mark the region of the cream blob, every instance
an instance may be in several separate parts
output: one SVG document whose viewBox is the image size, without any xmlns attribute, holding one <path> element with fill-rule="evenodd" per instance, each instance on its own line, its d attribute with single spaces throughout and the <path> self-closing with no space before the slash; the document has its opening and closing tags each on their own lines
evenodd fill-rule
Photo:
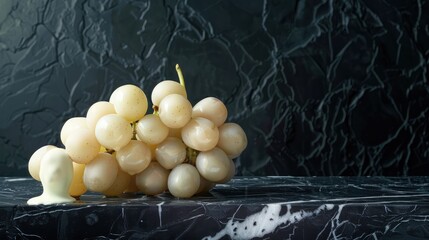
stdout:
<svg viewBox="0 0 429 240">
<path fill-rule="evenodd" d="M 40 196 L 29 199 L 27 202 L 29 205 L 33 205 L 44 204 L 44 205 L 53 204 L 73 202 L 76 200 L 69 195 L 69 189 L 72 182 L 73 174 L 73 166 L 71 158 L 67 154 L 64 149 L 57 148 L 51 150 L 44 155 L 41 161 L 40 166 L 40 173 L 39 173 L 43 188 L 43 192 Z"/>
</svg>

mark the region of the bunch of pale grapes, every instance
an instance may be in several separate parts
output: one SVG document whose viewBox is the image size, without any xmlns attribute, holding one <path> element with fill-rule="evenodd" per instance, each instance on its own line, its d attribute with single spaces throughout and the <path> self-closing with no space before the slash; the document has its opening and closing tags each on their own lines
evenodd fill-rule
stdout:
<svg viewBox="0 0 429 240">
<path fill-rule="evenodd" d="M 247 135 L 237 123 L 225 123 L 227 116 L 227 108 L 219 99 L 212 97 L 204 98 L 192 107 L 188 99 L 181 70 L 176 66 L 180 82 L 165 80 L 156 85 L 151 94 L 154 112 L 147 115 L 148 103 L 145 93 L 139 87 L 132 85 L 125 85 L 118 88 L 111 95 L 109 101 L 96 102 L 90 107 L 85 117 L 77 117 L 67 120 L 61 130 L 61 140 L 67 153 L 73 162 L 74 176 L 69 192 L 71 196 L 79 197 L 88 190 L 101 193 L 107 196 L 117 196 L 129 192 L 141 192 L 148 195 L 155 195 L 168 191 L 175 197 L 188 198 L 196 194 L 209 191 L 217 183 L 227 183 L 235 174 L 235 165 L 232 159 L 238 157 L 247 146 Z M 41 161 L 48 151 L 57 147 L 48 145 L 37 150 L 29 160 L 29 172 L 34 179 L 40 181 L 39 170 Z"/>
</svg>

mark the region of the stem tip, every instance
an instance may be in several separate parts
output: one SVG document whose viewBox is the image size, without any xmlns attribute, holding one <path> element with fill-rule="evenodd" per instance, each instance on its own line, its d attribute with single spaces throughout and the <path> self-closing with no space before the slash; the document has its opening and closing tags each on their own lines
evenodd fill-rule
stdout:
<svg viewBox="0 0 429 240">
<path fill-rule="evenodd" d="M 179 65 L 180 64 L 176 64 L 176 71 L 178 75 L 180 84 L 184 87 L 185 87 L 185 81 L 183 75 L 183 74 Z"/>
</svg>

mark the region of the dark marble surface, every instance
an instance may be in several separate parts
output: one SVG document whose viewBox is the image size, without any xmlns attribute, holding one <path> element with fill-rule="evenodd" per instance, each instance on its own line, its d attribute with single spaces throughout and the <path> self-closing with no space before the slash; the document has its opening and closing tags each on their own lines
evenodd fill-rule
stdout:
<svg viewBox="0 0 429 240">
<path fill-rule="evenodd" d="M 219 185 L 208 194 L 190 199 L 176 199 L 167 193 L 154 197 L 147 197 L 143 195 L 126 195 L 121 198 L 107 198 L 94 194 L 85 194 L 77 203 L 42 206 L 27 206 L 26 200 L 41 193 L 41 188 L 38 182 L 25 178 L 0 178 L 0 238 L 53 239 L 207 239 L 372 239 L 429 239 L 429 177 L 389 178 L 375 177 L 237 177 L 227 184 Z"/>
<path fill-rule="evenodd" d="M 428 80 L 429 46 L 429 0 L 404 1 L 359 0 L 317 1 L 307 0 L 235 1 L 115 0 L 98 1 L 94 0 L 3 0 L 0 9 L 0 152 L 0 176 L 28 176 L 26 169 L 27 162 L 33 151 L 45 144 L 59 145 L 59 130 L 67 118 L 84 115 L 91 104 L 98 100 L 107 100 L 114 88 L 127 83 L 137 84 L 149 93 L 159 80 L 175 78 L 174 64 L 180 63 L 186 77 L 190 99 L 193 104 L 207 96 L 215 96 L 225 101 L 229 111 L 229 120 L 244 126 L 249 138 L 249 147 L 236 162 L 238 175 L 299 175 L 303 176 L 324 175 L 392 175 L 397 176 L 426 175 L 429 168 L 429 84 Z"/>
</svg>

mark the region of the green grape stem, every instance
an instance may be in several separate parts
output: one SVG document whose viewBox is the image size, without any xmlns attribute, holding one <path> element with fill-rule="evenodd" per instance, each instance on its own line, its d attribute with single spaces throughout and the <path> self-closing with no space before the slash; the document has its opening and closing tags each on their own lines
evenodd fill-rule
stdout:
<svg viewBox="0 0 429 240">
<path fill-rule="evenodd" d="M 179 65 L 180 64 L 176 64 L 176 71 L 179 78 L 180 83 L 186 90 L 185 86 L 185 82 L 183 74 L 181 69 Z"/>
<path fill-rule="evenodd" d="M 186 150 L 187 154 L 186 152 L 186 158 L 185 162 L 195 166 L 196 164 L 196 159 L 198 155 L 199 152 L 197 150 L 187 147 Z"/>
<path fill-rule="evenodd" d="M 106 153 L 112 154 L 116 151 L 115 150 L 111 149 L 106 149 Z"/>
<path fill-rule="evenodd" d="M 136 126 L 138 121 L 131 123 L 133 132 L 132 140 L 137 140 L 136 133 Z"/>
<path fill-rule="evenodd" d="M 158 117 L 159 113 L 158 110 L 159 110 L 158 106 L 154 105 L 152 107 L 153 111 L 153 115 L 157 115 Z"/>
</svg>

